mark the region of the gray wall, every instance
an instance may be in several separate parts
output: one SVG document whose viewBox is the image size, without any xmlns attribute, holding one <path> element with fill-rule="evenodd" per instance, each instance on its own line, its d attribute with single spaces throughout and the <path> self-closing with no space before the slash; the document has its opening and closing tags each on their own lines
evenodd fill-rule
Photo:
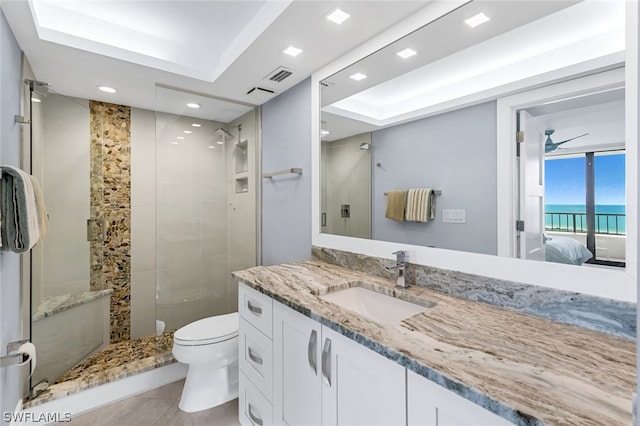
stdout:
<svg viewBox="0 0 640 426">
<path fill-rule="evenodd" d="M 311 255 L 311 118 L 311 100 L 310 79 L 307 79 L 262 106 L 262 173 L 295 167 L 303 168 L 303 175 L 285 175 L 277 176 L 272 179 L 262 179 L 262 265 L 269 265 L 306 259 Z"/>
<path fill-rule="evenodd" d="M 21 132 L 20 125 L 14 123 L 14 115 L 21 114 L 20 102 L 22 89 L 21 78 L 21 65 L 22 57 L 21 52 L 5 18 L 4 14 L 0 12 L 0 164 L 20 166 L 20 142 Z M 0 354 L 5 356 L 7 343 L 23 338 L 22 333 L 21 306 L 20 255 L 12 253 L 0 253 Z M 0 368 L 1 404 L 2 424 L 8 424 L 4 415 L 8 412 L 13 412 L 20 397 L 20 368 Z"/>
<path fill-rule="evenodd" d="M 497 254 L 496 188 L 496 102 L 490 102 L 373 132 L 372 136 L 373 154 L 373 239 L 489 254 Z M 435 220 L 428 223 L 398 222 L 385 218 L 386 198 L 383 193 L 393 189 L 406 189 L 418 187 L 427 187 L 442 190 L 442 195 L 437 197 Z M 466 210 L 466 224 L 442 223 L 442 208 Z M 375 165 L 381 162 L 381 168 Z"/>
</svg>

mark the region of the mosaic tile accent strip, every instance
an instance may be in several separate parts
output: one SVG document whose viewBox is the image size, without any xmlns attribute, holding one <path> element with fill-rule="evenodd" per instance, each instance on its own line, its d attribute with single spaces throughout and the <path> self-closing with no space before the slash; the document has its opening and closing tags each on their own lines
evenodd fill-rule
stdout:
<svg viewBox="0 0 640 426">
<path fill-rule="evenodd" d="M 94 101 L 90 101 L 91 151 L 91 205 L 90 209 L 92 218 L 91 265 L 91 290 L 112 289 L 111 306 L 111 343 L 130 340 L 131 255 L 130 251 L 131 207 L 131 112 L 129 107 Z"/>
<path fill-rule="evenodd" d="M 455 296 L 486 303 L 560 322 L 631 339 L 636 339 L 636 304 L 567 291 L 503 280 L 415 264 L 411 264 L 408 269 L 406 278 L 410 283 Z M 384 268 L 392 262 L 388 259 L 378 258 L 355 253 L 313 246 L 312 257 L 317 260 L 393 280 L 396 272 Z"/>
</svg>

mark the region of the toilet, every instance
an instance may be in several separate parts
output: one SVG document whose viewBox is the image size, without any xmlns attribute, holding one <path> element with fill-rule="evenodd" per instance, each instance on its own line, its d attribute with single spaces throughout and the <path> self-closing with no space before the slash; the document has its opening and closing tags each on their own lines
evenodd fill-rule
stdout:
<svg viewBox="0 0 640 426">
<path fill-rule="evenodd" d="M 195 412 L 211 408 L 229 401 L 238 397 L 238 338 L 239 314 L 233 313 L 205 318 L 189 324 L 177 330 L 174 334 L 174 342 L 172 352 L 177 361 L 188 365 L 187 375 L 179 405 L 180 410 L 187 412 Z"/>
</svg>

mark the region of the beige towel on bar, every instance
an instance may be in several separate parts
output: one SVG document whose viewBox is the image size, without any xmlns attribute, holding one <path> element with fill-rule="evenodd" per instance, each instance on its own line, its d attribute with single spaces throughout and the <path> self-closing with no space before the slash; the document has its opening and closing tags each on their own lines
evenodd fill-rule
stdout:
<svg viewBox="0 0 640 426">
<path fill-rule="evenodd" d="M 405 217 L 405 210 L 407 195 L 407 190 L 393 190 L 388 192 L 386 212 L 384 217 L 397 221 L 404 221 Z"/>
<path fill-rule="evenodd" d="M 406 214 L 405 218 L 407 221 L 424 222 L 435 219 L 435 209 L 436 199 L 435 192 L 429 188 L 417 188 L 415 189 L 409 189 L 407 193 L 407 199 Z"/>
</svg>

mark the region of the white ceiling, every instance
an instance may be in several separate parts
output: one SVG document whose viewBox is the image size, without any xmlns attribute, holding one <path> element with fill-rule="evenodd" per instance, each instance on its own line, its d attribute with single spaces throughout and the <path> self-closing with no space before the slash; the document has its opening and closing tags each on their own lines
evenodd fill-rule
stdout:
<svg viewBox="0 0 640 426">
<path fill-rule="evenodd" d="M 453 100 L 574 65 L 610 55 L 623 53 L 625 43 L 624 20 L 624 2 L 587 1 L 583 2 L 553 1 L 546 2 L 534 1 L 481 1 L 467 4 L 437 21 L 330 77 L 331 84 L 323 89 L 323 110 L 380 126 L 388 126 L 409 118 L 418 118 L 426 110 Z M 408 46 L 418 51 L 415 60 L 411 58 L 401 65 L 395 64 L 395 75 L 389 77 L 387 63 L 400 62 L 395 53 Z M 492 19 L 474 30 L 464 24 L 464 19 L 483 11 Z M 348 77 L 357 71 L 370 75 L 372 82 L 365 84 L 356 84 Z M 436 40 L 449 40 L 437 46 L 436 53 L 426 48 Z M 426 61 L 419 56 L 432 58 Z"/>
<path fill-rule="evenodd" d="M 426 5 L 429 1 L 380 1 L 236 0 L 186 1 L 120 0 L 116 1 L 92 0 L 0 0 L 0 5 L 38 80 L 50 83 L 52 89 L 63 95 L 110 102 L 153 110 L 177 112 L 176 105 L 158 105 L 156 84 L 189 92 L 182 98 L 178 92 L 166 97 L 173 102 L 185 102 L 196 99 L 195 92 L 213 99 L 195 115 L 222 121 L 235 119 L 227 101 L 236 101 L 246 105 L 235 109 L 238 115 L 253 105 L 260 105 L 305 79 L 313 72 Z M 329 21 L 325 17 L 337 7 L 350 14 L 351 18 L 339 26 Z M 280 84 L 264 79 L 280 66 L 294 73 Z M 295 58 L 281 53 L 289 44 L 304 50 Z M 116 94 L 105 94 L 96 89 L 100 84 L 117 88 Z M 247 91 L 255 85 L 273 90 L 274 94 L 257 91 L 248 95 Z"/>
</svg>

